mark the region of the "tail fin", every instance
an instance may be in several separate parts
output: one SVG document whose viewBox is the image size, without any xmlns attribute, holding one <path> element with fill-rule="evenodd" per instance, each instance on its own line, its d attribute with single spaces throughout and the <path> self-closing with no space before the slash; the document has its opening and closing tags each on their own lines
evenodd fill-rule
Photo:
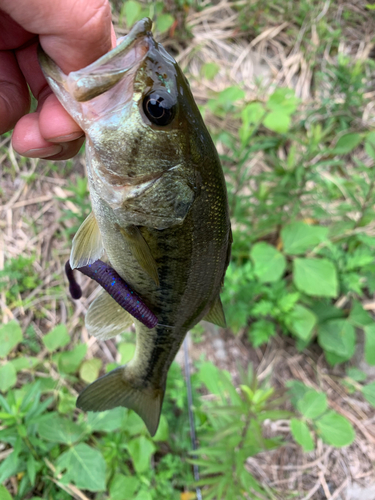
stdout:
<svg viewBox="0 0 375 500">
<path fill-rule="evenodd" d="M 84 389 L 79 396 L 76 403 L 77 407 L 85 411 L 102 411 L 121 406 L 134 410 L 143 420 L 152 437 L 154 436 L 158 428 L 161 410 L 164 394 L 164 390 L 145 387 L 140 389 L 133 387 L 131 383 L 126 376 L 126 367 L 122 366 L 101 377 Z"/>
</svg>

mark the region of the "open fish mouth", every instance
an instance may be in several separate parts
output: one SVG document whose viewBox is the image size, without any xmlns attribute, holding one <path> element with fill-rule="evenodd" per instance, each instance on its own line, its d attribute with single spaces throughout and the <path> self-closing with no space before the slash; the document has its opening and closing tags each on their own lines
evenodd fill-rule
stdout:
<svg viewBox="0 0 375 500">
<path fill-rule="evenodd" d="M 152 24 L 151 19 L 145 18 L 135 24 L 127 36 L 119 39 L 116 47 L 93 63 L 84 68 L 65 75 L 52 59 L 39 46 L 38 53 L 39 62 L 46 77 L 54 81 L 61 86 L 78 102 L 86 102 L 102 94 L 111 88 L 124 77 L 124 75 L 133 69 L 138 67 L 148 52 L 151 43 L 154 43 L 151 32 Z"/>
</svg>

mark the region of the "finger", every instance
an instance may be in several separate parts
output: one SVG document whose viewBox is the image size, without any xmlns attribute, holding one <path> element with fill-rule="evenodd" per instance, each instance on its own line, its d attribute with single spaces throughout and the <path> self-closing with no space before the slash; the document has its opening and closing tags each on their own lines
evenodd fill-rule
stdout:
<svg viewBox="0 0 375 500">
<path fill-rule="evenodd" d="M 42 104 L 39 115 L 39 129 L 42 137 L 48 141 L 58 143 L 69 142 L 85 135 L 78 125 L 61 105 L 55 95 L 50 94 Z"/>
<path fill-rule="evenodd" d="M 80 69 L 93 62 L 111 49 L 111 10 L 108 0 L 55 0 L 51 2 L 40 0 L 1 0 L 2 9 L 26 30 L 39 35 L 41 45 L 45 51 L 61 68 L 66 73 Z"/>
<path fill-rule="evenodd" d="M 48 153 L 54 155 L 57 148 L 50 144 L 50 142 L 61 143 L 69 142 L 83 136 L 83 132 L 78 125 L 65 110 L 53 94 L 44 77 L 37 61 L 37 43 L 36 42 L 24 48 L 17 51 L 17 58 L 19 65 L 29 84 L 31 91 L 38 101 L 38 109 L 37 118 L 22 120 L 18 123 L 14 135 L 14 147 L 18 152 L 27 156 L 34 155 L 37 157 L 46 157 Z M 71 145 L 62 149 L 67 149 L 67 154 L 74 149 Z M 48 149 L 45 151 L 39 151 L 44 148 Z"/>
<path fill-rule="evenodd" d="M 24 116 L 19 120 L 13 132 L 12 140 L 13 148 L 21 155 L 33 158 L 48 158 L 61 160 L 70 158 L 78 152 L 84 141 L 83 136 L 70 141 L 63 141 L 56 143 L 46 140 L 42 135 L 40 131 L 39 122 L 40 113 L 36 112 Z"/>
<path fill-rule="evenodd" d="M 0 51 L 0 134 L 12 129 L 19 118 L 29 111 L 30 104 L 30 98 L 28 89 L 24 78 L 13 53 L 11 52 Z"/>
</svg>

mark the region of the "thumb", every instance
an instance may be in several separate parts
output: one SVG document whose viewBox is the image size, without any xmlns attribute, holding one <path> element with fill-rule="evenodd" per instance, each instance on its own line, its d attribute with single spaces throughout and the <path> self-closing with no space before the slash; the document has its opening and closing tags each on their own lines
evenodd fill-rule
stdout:
<svg viewBox="0 0 375 500">
<path fill-rule="evenodd" d="M 0 0 L 0 8 L 10 15 L 14 20 L 26 30 L 39 36 L 40 43 L 45 51 L 62 69 L 66 73 L 80 69 L 93 62 L 111 49 L 112 45 L 111 39 L 113 31 L 111 20 L 111 9 L 108 0 Z"/>
</svg>

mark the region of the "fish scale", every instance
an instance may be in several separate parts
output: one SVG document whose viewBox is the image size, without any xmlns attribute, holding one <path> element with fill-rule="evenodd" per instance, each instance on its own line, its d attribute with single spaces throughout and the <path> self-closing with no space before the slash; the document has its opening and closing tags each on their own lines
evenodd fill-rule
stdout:
<svg viewBox="0 0 375 500">
<path fill-rule="evenodd" d="M 159 321 L 155 328 L 149 328 L 132 317 L 104 292 L 91 304 L 85 319 L 88 332 L 105 340 L 117 334 L 134 322 L 136 327 L 136 347 L 134 357 L 130 362 L 100 378 L 84 389 L 77 401 L 77 406 L 85 410 L 100 411 L 122 406 L 133 409 L 143 418 L 152 436 L 157 430 L 169 368 L 188 331 L 203 318 L 224 327 L 225 319 L 219 296 L 230 257 L 231 235 L 225 180 L 217 153 L 193 98 L 187 81 L 174 59 L 152 37 L 150 19 L 138 22 L 116 48 L 86 68 L 66 75 L 40 49 L 39 57 L 42 69 L 50 85 L 64 106 L 86 133 L 87 170 L 93 212 L 83 224 L 73 240 L 70 262 L 72 268 L 86 266 L 106 253 L 110 265 L 131 288 Z"/>
</svg>

